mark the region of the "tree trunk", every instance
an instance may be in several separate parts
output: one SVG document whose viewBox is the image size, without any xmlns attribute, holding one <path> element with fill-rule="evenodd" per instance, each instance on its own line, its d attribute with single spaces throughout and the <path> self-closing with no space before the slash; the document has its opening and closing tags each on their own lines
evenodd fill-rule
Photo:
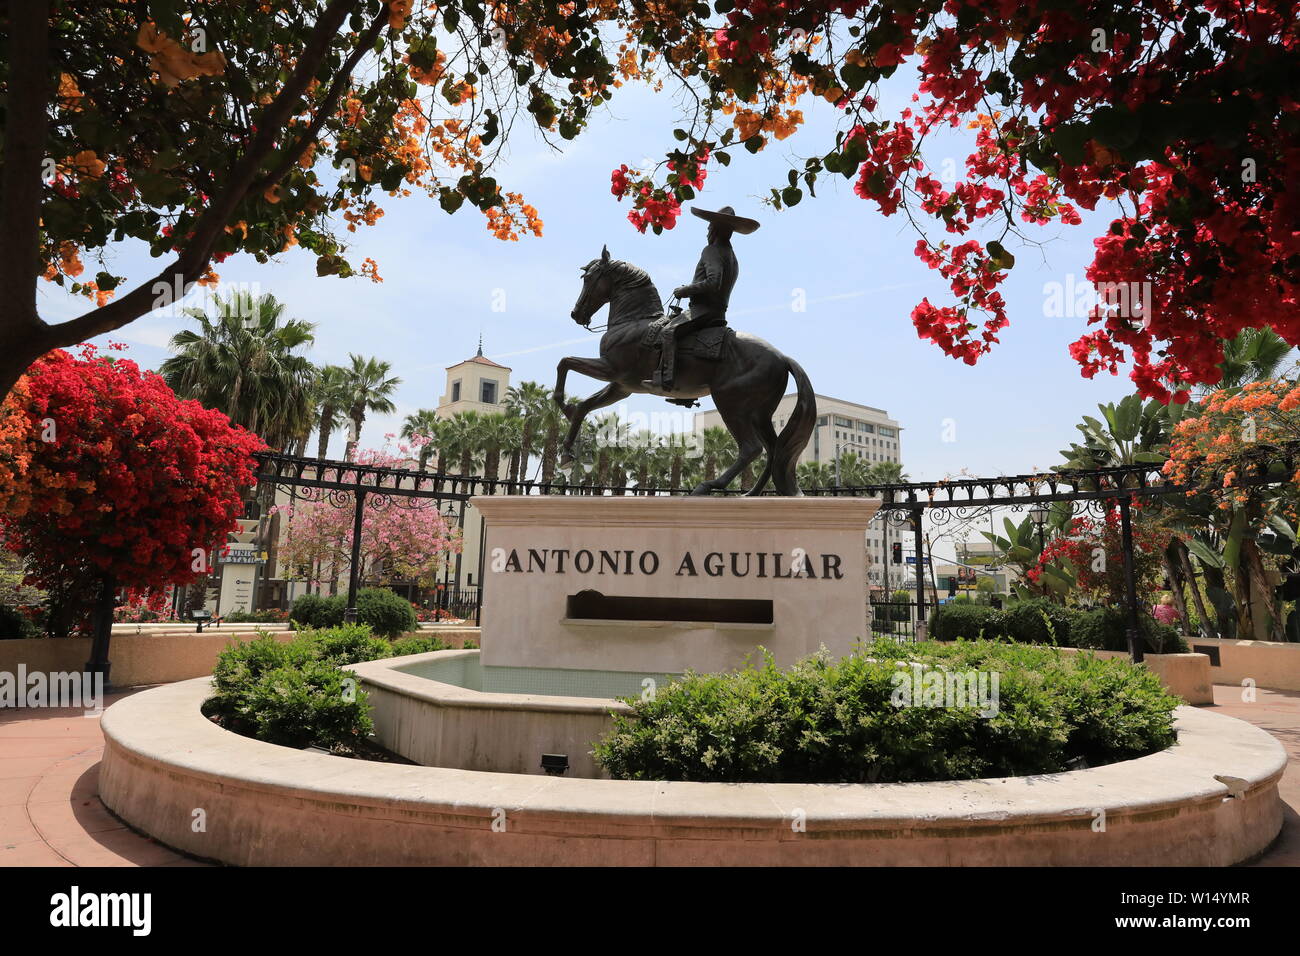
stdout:
<svg viewBox="0 0 1300 956">
<path fill-rule="evenodd" d="M 346 444 L 344 458 L 348 461 L 353 461 L 359 444 L 361 430 L 364 423 L 364 410 L 355 407 L 351 410 L 350 419 L 353 425 L 353 431 Z"/>
<path fill-rule="evenodd" d="M 331 430 L 331 426 L 335 413 L 334 406 L 325 403 L 322 407 L 320 423 L 317 455 L 318 461 L 326 458 Z"/>
<path fill-rule="evenodd" d="M 1205 604 L 1194 570 L 1190 561 L 1188 548 L 1182 540 L 1176 538 L 1171 541 L 1170 546 L 1189 588 L 1198 616 L 1198 625 L 1201 637 L 1212 638 L 1218 635 Z"/>
<path fill-rule="evenodd" d="M 1223 569 L 1204 566 L 1203 573 L 1207 591 L 1207 596 L 1214 606 L 1217 625 L 1217 635 L 1222 639 L 1234 639 L 1237 635 L 1236 606 L 1232 596 L 1227 589 L 1227 583 Z"/>
<path fill-rule="evenodd" d="M 1252 538 L 1248 538 L 1242 541 L 1242 558 L 1250 570 L 1250 587 L 1252 606 L 1252 613 L 1257 625 L 1257 632 L 1264 635 L 1262 639 L 1279 642 L 1284 640 L 1283 616 L 1277 602 L 1276 588 L 1270 580 L 1264 565 L 1257 541 Z"/>
<path fill-rule="evenodd" d="M 519 472 L 518 479 L 521 481 L 526 479 L 530 460 L 533 450 L 536 422 L 534 416 L 525 416 L 522 426 L 521 444 L 519 450 Z"/>
<path fill-rule="evenodd" d="M 1242 544 L 1242 552 L 1239 556 L 1237 567 L 1233 569 L 1233 597 L 1235 606 L 1237 638 L 1251 640 L 1256 639 L 1252 610 L 1249 567 L 1244 559 L 1245 540 Z"/>
<path fill-rule="evenodd" d="M 1170 591 L 1181 623 L 1180 632 L 1185 634 L 1189 632 L 1189 618 L 1183 588 L 1182 569 L 1175 564 L 1166 552 L 1162 557 L 1162 563 L 1170 584 Z"/>
<path fill-rule="evenodd" d="M 544 484 L 551 482 L 554 478 L 557 461 L 559 434 L 558 436 L 559 424 L 553 420 L 549 424 L 546 431 L 542 452 L 541 473 L 541 479 Z"/>
</svg>

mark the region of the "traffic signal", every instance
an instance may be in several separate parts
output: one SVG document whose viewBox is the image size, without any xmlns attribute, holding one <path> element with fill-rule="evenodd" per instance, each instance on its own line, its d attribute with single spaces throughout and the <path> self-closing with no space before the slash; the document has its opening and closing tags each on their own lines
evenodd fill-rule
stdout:
<svg viewBox="0 0 1300 956">
<path fill-rule="evenodd" d="M 902 564 L 902 542 L 892 542 L 892 563 L 897 564 Z"/>
</svg>

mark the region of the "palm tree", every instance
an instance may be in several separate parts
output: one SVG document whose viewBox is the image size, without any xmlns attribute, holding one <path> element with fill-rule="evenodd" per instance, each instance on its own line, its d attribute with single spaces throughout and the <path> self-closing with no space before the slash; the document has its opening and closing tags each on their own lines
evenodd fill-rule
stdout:
<svg viewBox="0 0 1300 956">
<path fill-rule="evenodd" d="M 840 455 L 833 467 L 836 483 L 842 486 L 849 487 L 861 486 L 871 483 L 870 478 L 873 470 L 874 464 L 856 452 L 850 451 Z"/>
<path fill-rule="evenodd" d="M 543 436 L 541 455 L 541 480 L 543 484 L 552 482 L 555 475 L 559 451 L 560 433 L 562 427 L 568 424 L 555 402 L 545 402 L 539 410 L 538 427 Z"/>
<path fill-rule="evenodd" d="M 867 484 L 879 485 L 898 484 L 905 483 L 911 479 L 904 471 L 901 463 L 892 461 L 879 461 L 871 464 L 867 477 Z"/>
<path fill-rule="evenodd" d="M 518 457 L 511 460 L 515 465 L 510 476 L 511 481 L 522 481 L 526 477 L 529 461 L 533 453 L 539 425 L 544 419 L 548 408 L 554 407 L 549 389 L 537 382 L 525 381 L 508 389 L 504 403 L 507 413 L 519 417 L 521 424 Z"/>
<path fill-rule="evenodd" d="M 347 402 L 346 411 L 352 427 L 345 450 L 345 459 L 353 460 L 366 415 L 369 411 L 389 415 L 396 409 L 390 397 L 401 382 L 400 378 L 390 377 L 391 364 L 372 358 L 367 359 L 355 354 L 350 354 L 351 365 L 347 369 Z"/>
<path fill-rule="evenodd" d="M 801 488 L 812 490 L 833 486 L 834 482 L 834 475 L 833 464 L 813 461 L 798 464 L 796 470 L 797 482 Z"/>
<path fill-rule="evenodd" d="M 340 423 L 340 416 L 348 400 L 347 389 L 347 370 L 342 367 L 334 365 L 327 365 L 319 371 L 314 392 L 315 406 L 319 412 L 318 427 L 319 432 L 317 456 L 318 460 L 323 460 L 327 457 L 328 445 L 332 432 Z"/>
<path fill-rule="evenodd" d="M 720 463 L 733 460 L 738 452 L 734 439 L 726 428 L 714 426 L 704 429 L 701 436 L 701 449 L 703 461 L 703 480 L 711 481 L 717 478 Z"/>
<path fill-rule="evenodd" d="M 458 413 L 446 421 L 442 434 L 442 449 L 445 456 L 452 459 L 458 459 L 458 474 L 467 476 L 472 475 L 480 461 L 478 454 L 483 445 L 481 432 L 483 416 L 479 413 L 471 410 Z"/>
<path fill-rule="evenodd" d="M 674 490 L 682 488 L 687 457 L 693 446 L 693 441 L 683 434 L 674 433 L 665 436 L 663 447 L 668 463 L 667 483 L 669 488 Z"/>
<path fill-rule="evenodd" d="M 294 351 L 314 341 L 314 324 L 284 317 L 285 306 L 270 295 L 256 297 L 246 292 L 235 292 L 225 299 L 216 298 L 214 315 L 197 308 L 186 308 L 184 313 L 200 323 L 198 331 L 186 330 L 175 334 L 168 345 L 175 354 L 163 362 L 159 370 L 166 382 L 177 394 L 223 412 L 234 422 L 260 435 L 271 447 L 282 451 L 309 428 L 313 410 L 311 392 L 317 371 L 310 361 Z"/>
<path fill-rule="evenodd" d="M 480 422 L 479 439 L 485 453 L 484 466 L 484 476 L 491 480 L 498 480 L 500 476 L 500 456 L 503 449 L 518 448 L 520 443 L 521 423 L 519 418 L 498 413 L 483 416 Z"/>
<path fill-rule="evenodd" d="M 408 440 L 421 439 L 425 441 L 419 448 L 419 469 L 424 470 L 434 450 L 439 446 L 440 432 L 444 423 L 433 410 L 421 409 L 415 413 L 407 415 L 400 433 L 401 437 Z M 440 453 L 438 469 L 443 470 L 442 456 Z"/>
<path fill-rule="evenodd" d="M 1234 338 L 1224 342 L 1224 359 L 1218 367 L 1224 374 L 1216 388 L 1237 388 L 1252 382 L 1275 378 L 1283 362 L 1293 349 L 1272 327 L 1264 326 L 1259 328 L 1248 328 L 1243 330 Z"/>
</svg>

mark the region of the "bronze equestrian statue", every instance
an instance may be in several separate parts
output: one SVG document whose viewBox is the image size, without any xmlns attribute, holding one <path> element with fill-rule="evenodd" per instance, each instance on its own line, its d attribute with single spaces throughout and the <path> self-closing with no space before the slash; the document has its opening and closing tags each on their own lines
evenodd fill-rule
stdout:
<svg viewBox="0 0 1300 956">
<path fill-rule="evenodd" d="M 726 309 L 739 269 L 730 241 L 733 232 L 752 233 L 760 224 L 725 207 L 719 211 L 690 210 L 710 222 L 708 241 L 691 284 L 677 288 L 673 296 L 690 300 L 689 311 L 674 308 L 665 316 L 658 292 L 646 272 L 629 263 L 611 258 L 608 249 L 582 269 L 583 288 L 570 317 L 587 328 L 596 312 L 608 303 L 609 319 L 600 343 L 600 358 L 566 357 L 559 362 L 554 398 L 571 424 L 563 444 L 562 465 L 573 461 L 573 446 L 585 416 L 635 393 L 655 394 L 689 407 L 699 398 L 709 394 L 739 449 L 737 461 L 714 479 L 701 482 L 691 493 L 701 496 L 724 488 L 762 453 L 767 463 L 748 495 L 760 494 L 770 478 L 779 495 L 801 495 L 795 476 L 797 461 L 816 424 L 816 403 L 812 386 L 802 367 L 764 340 L 745 333 L 736 333 L 726 325 Z M 565 379 L 570 370 L 610 384 L 582 401 L 565 401 Z M 785 393 L 788 374 L 794 377 L 798 402 L 779 436 L 771 418 Z"/>
</svg>

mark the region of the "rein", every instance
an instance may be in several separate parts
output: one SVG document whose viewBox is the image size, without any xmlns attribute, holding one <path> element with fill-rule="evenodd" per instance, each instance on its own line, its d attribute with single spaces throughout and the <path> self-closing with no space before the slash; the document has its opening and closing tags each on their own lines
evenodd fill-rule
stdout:
<svg viewBox="0 0 1300 956">
<path fill-rule="evenodd" d="M 610 327 L 610 323 L 608 319 L 605 324 L 597 326 L 587 325 L 582 326 L 584 329 L 593 334 L 605 331 Z M 678 297 L 674 294 L 661 309 L 661 314 L 667 315 L 673 307 L 673 303 L 679 301 Z"/>
</svg>

